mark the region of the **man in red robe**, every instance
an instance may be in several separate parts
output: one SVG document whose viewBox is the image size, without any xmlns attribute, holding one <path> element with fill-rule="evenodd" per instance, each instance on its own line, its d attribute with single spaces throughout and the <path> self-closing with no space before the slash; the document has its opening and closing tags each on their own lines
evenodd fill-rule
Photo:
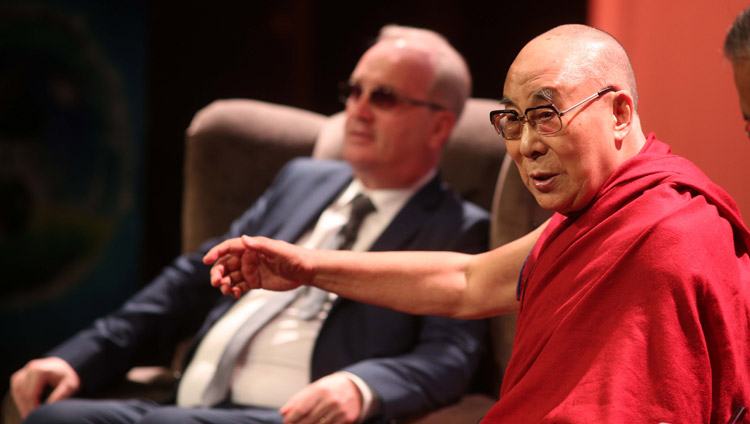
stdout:
<svg viewBox="0 0 750 424">
<path fill-rule="evenodd" d="M 641 131 L 634 74 L 625 50 L 611 35 L 583 25 L 565 25 L 538 36 L 524 47 L 509 69 L 504 87 L 503 108 L 490 114 L 492 123 L 503 137 L 525 183 L 541 206 L 556 211 L 550 221 L 523 238 L 481 255 L 415 252 L 406 254 L 308 251 L 276 241 L 245 237 L 224 242 L 205 257 L 207 263 L 217 262 L 212 271 L 212 284 L 235 296 L 252 288 L 286 289 L 304 284 L 321 287 L 347 297 L 414 313 L 477 317 L 519 311 L 512 356 L 504 377 L 500 399 L 484 418 L 483 423 L 571 422 L 727 423 L 750 406 L 750 235 L 733 200 L 690 162 L 671 153 L 667 145 Z"/>
</svg>

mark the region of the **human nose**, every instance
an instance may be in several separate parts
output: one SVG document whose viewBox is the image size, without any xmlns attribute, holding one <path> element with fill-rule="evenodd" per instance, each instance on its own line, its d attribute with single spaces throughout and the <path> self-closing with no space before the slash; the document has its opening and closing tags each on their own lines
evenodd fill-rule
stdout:
<svg viewBox="0 0 750 424">
<path fill-rule="evenodd" d="M 521 129 L 521 135 L 519 141 L 519 150 L 522 155 L 529 158 L 534 159 L 545 154 L 546 154 L 548 148 L 543 139 L 528 121 L 526 121 Z"/>
</svg>

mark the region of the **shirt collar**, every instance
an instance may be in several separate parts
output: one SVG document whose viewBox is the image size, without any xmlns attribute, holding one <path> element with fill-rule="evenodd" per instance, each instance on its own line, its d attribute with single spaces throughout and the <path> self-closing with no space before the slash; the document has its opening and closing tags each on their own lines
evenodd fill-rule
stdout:
<svg viewBox="0 0 750 424">
<path fill-rule="evenodd" d="M 340 208 L 349 204 L 357 194 L 362 193 L 370 198 L 378 213 L 396 207 L 400 209 L 412 195 L 434 178 L 438 171 L 433 168 L 409 187 L 396 189 L 367 189 L 361 181 L 355 178 L 344 191 L 337 200 L 335 208 Z"/>
</svg>

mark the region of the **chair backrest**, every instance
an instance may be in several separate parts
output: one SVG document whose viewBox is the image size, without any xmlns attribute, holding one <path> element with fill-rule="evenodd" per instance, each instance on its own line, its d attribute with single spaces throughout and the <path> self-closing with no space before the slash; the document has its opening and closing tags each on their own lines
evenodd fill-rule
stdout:
<svg viewBox="0 0 750 424">
<path fill-rule="evenodd" d="M 311 155 L 316 138 L 327 119 L 324 115 L 291 107 L 249 99 L 216 100 L 197 112 L 186 132 L 183 189 L 182 222 L 182 251 L 187 252 L 195 250 L 201 243 L 210 238 L 224 234 L 231 223 L 261 195 L 284 164 L 293 157 Z"/>
</svg>

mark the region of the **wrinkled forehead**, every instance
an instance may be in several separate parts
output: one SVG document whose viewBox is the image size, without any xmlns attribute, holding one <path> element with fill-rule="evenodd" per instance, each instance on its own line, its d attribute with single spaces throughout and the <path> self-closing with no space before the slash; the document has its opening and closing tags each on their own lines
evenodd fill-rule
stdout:
<svg viewBox="0 0 750 424">
<path fill-rule="evenodd" d="M 581 64 L 585 61 L 577 51 L 565 43 L 558 37 L 542 38 L 540 37 L 527 44 L 518 55 L 510 67 L 505 80 L 503 91 L 503 103 L 508 104 L 507 100 L 516 103 L 532 102 L 536 99 L 553 102 L 574 94 L 582 85 L 586 85 L 585 73 Z"/>
</svg>

